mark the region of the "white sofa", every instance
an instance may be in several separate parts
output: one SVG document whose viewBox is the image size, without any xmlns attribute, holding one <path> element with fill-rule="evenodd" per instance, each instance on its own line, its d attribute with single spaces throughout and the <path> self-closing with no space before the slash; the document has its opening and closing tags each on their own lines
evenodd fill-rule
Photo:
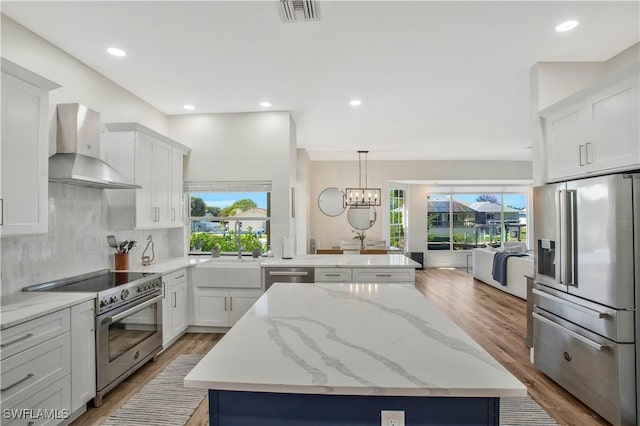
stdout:
<svg viewBox="0 0 640 426">
<path fill-rule="evenodd" d="M 534 267 L 533 256 L 529 255 L 525 257 L 510 257 L 507 261 L 507 285 L 503 286 L 492 278 L 493 260 L 494 256 L 498 249 L 490 248 L 478 248 L 473 250 L 473 277 L 492 286 L 526 300 L 526 280 L 525 275 L 533 276 L 534 272 Z"/>
</svg>

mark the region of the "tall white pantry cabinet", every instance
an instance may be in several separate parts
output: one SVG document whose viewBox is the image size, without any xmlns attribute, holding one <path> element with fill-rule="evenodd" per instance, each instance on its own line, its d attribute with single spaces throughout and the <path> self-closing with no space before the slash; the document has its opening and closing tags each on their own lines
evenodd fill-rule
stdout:
<svg viewBox="0 0 640 426">
<path fill-rule="evenodd" d="M 189 148 L 165 136 L 137 123 L 106 123 L 108 131 L 104 136 L 105 141 L 102 145 L 104 160 L 132 179 L 143 188 L 132 190 L 106 190 L 109 207 L 109 218 L 111 226 L 115 229 L 145 229 L 179 227 L 183 225 L 182 201 L 183 185 L 183 157 L 191 152 Z"/>
<path fill-rule="evenodd" d="M 60 86 L 20 66 L 2 58 L 1 116 L 2 120 L 1 150 L 0 215 L 0 232 L 2 236 L 22 235 L 46 233 L 48 229 L 48 100 L 50 91 Z"/>
</svg>

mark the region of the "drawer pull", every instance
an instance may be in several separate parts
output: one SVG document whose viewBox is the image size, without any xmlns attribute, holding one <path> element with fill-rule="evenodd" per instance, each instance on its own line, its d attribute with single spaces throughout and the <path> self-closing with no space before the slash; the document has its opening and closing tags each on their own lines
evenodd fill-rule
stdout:
<svg viewBox="0 0 640 426">
<path fill-rule="evenodd" d="M 12 345 L 27 339 L 33 337 L 33 334 L 30 333 L 9 342 L 4 343 L 0 344 L 0 347 L 4 347 Z"/>
<path fill-rule="evenodd" d="M 375 274 L 376 277 L 390 277 L 393 275 L 389 274 Z"/>
<path fill-rule="evenodd" d="M 183 274 L 180 275 L 175 277 L 176 280 L 184 278 L 185 275 Z"/>
<path fill-rule="evenodd" d="M 342 275 L 338 273 L 325 273 L 327 274 L 323 274 L 327 277 L 339 277 Z"/>
<path fill-rule="evenodd" d="M 538 314 L 534 312 L 532 312 L 533 317 L 547 324 L 556 328 L 595 349 L 601 351 L 608 347 L 608 345 L 603 345 L 579 334 L 566 328 L 561 325 Z"/>
<path fill-rule="evenodd" d="M 20 384 L 33 377 L 34 375 L 33 373 L 29 373 L 28 375 L 14 383 L 5 388 L 1 388 L 0 391 L 4 392 L 9 390 L 14 387 Z"/>
<path fill-rule="evenodd" d="M 599 311 L 561 298 L 539 290 L 537 289 L 532 289 L 533 293 L 537 295 L 567 306 L 573 309 L 593 317 L 598 318 L 605 318 L 610 316 L 608 313 Z"/>
</svg>

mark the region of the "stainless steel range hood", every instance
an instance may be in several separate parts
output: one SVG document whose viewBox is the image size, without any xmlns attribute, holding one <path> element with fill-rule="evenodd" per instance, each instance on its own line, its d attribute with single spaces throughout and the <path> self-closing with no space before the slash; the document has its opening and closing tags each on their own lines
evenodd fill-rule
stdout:
<svg viewBox="0 0 640 426">
<path fill-rule="evenodd" d="M 77 103 L 57 105 L 57 130 L 56 153 L 49 158 L 49 181 L 77 185 L 113 189 L 132 189 L 141 187 L 117 170 L 100 159 L 100 113 Z"/>
</svg>

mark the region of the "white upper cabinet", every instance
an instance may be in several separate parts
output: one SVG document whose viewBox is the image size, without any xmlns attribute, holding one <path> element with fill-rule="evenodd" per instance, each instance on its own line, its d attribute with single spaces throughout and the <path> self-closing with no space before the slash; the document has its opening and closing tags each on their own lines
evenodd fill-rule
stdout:
<svg viewBox="0 0 640 426">
<path fill-rule="evenodd" d="M 541 111 L 547 164 L 547 181 L 555 181 L 587 175 L 598 174 L 636 169 L 640 166 L 640 138 L 638 97 L 639 99 L 637 65 L 632 71 L 616 77 L 612 77 L 594 87 L 585 90 Z"/>
<path fill-rule="evenodd" d="M 171 201 L 170 221 L 173 226 L 178 226 L 183 223 L 183 156 L 184 158 L 183 152 L 173 146 L 171 153 Z"/>
<path fill-rule="evenodd" d="M 137 123 L 114 123 L 106 125 L 108 130 L 103 147 L 104 159 L 143 188 L 132 190 L 106 190 L 109 207 L 109 222 L 114 229 L 144 229 L 178 227 L 183 226 L 181 206 L 182 202 L 183 170 L 182 164 L 183 156 L 189 154 L 189 148 Z"/>
<path fill-rule="evenodd" d="M 20 235 L 44 233 L 48 230 L 48 91 L 60 86 L 2 58 L 1 117 L 1 170 L 0 197 L 0 232 L 2 236 Z"/>
</svg>

